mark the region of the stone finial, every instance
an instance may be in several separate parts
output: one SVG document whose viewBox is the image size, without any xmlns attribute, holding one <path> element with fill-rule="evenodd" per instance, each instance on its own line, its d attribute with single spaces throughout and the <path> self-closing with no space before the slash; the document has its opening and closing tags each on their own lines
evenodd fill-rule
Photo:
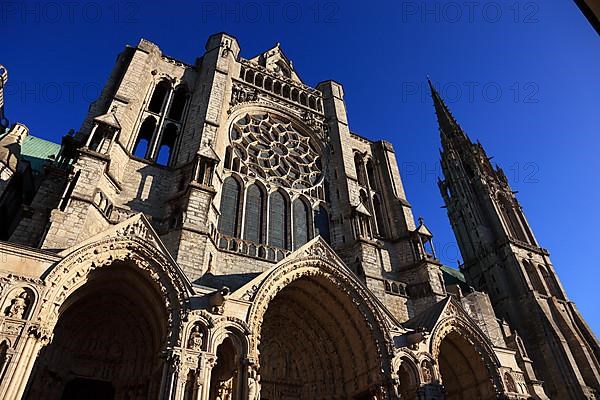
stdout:
<svg viewBox="0 0 600 400">
<path fill-rule="evenodd" d="M 24 125 L 20 123 L 16 123 L 6 135 L 0 139 L 0 163 L 4 164 L 13 171 L 16 171 L 17 166 L 21 153 L 21 146 L 25 138 L 28 136 L 29 132 L 28 128 Z"/>
<path fill-rule="evenodd" d="M 4 89 L 5 85 L 8 80 L 8 71 L 4 66 L 0 64 L 0 127 L 4 130 L 8 128 L 10 122 L 6 118 L 4 112 Z"/>
</svg>

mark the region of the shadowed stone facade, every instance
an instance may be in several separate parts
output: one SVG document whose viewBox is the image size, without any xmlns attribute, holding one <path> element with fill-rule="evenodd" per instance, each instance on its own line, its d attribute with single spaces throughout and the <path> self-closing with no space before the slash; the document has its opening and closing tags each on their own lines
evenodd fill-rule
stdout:
<svg viewBox="0 0 600 400">
<path fill-rule="evenodd" d="M 575 362 L 560 361 L 561 376 L 537 352 L 556 352 L 558 342 L 544 348 L 536 337 L 544 332 L 521 332 L 520 314 L 510 312 L 523 297 L 504 303 L 487 287 L 472 282 L 478 276 L 460 236 L 466 275 L 439 264 L 429 230 L 421 218 L 416 224 L 402 184 L 394 150 L 389 142 L 369 140 L 349 131 L 342 85 L 328 80 L 313 88 L 305 84 L 278 45 L 251 59 L 241 58 L 238 40 L 224 32 L 209 37 L 204 55 L 191 65 L 166 56 L 156 45 L 145 40 L 121 53 L 100 98 L 92 104 L 79 132 L 66 135 L 59 150 L 51 144 L 31 140 L 26 127 L 17 123 L 0 137 L 0 240 L 0 399 L 175 399 L 179 400 L 374 399 L 547 399 L 554 387 L 539 380 L 583 375 L 571 398 L 592 398 L 598 387 L 598 342 L 564 294 L 553 302 L 564 310 L 562 323 L 578 335 L 562 327 L 563 351 L 576 341 L 580 346 L 571 354 Z M 531 329 L 552 329 L 552 325 L 534 319 Z M 469 206 L 464 202 L 448 211 L 455 230 L 454 213 Z M 433 92 L 439 119 L 443 103 Z M 538 305 L 533 294 L 522 304 Z M 445 172 L 451 173 L 448 158 L 443 158 Z"/>
</svg>

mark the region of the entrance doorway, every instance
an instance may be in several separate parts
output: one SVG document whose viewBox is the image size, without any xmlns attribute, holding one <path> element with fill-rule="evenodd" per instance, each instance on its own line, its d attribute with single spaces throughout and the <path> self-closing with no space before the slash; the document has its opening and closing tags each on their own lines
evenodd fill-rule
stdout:
<svg viewBox="0 0 600 400">
<path fill-rule="evenodd" d="M 79 400 L 83 399 L 90 400 L 113 400 L 115 397 L 115 390 L 111 383 L 92 379 L 82 378 L 75 378 L 70 381 L 66 385 L 62 395 L 61 400 Z"/>
</svg>

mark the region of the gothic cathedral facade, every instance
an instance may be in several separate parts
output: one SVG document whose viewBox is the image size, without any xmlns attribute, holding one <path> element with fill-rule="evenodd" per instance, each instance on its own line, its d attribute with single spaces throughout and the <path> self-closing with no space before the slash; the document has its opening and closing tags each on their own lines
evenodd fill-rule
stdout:
<svg viewBox="0 0 600 400">
<path fill-rule="evenodd" d="M 34 137 L 22 123 L 7 127 L 1 90 L 7 83 L 6 69 L 0 70 L 0 228 L 0 399 L 34 399 L 305 400 L 322 399 L 417 400 L 500 399 L 594 399 L 600 392 L 600 353 L 597 339 L 566 295 L 545 250 L 539 246 L 502 171 L 491 166 L 482 147 L 469 141 L 433 87 L 432 94 L 442 139 L 443 179 L 439 184 L 464 261 L 461 272 L 442 265 L 436 256 L 431 233 L 421 218 L 416 222 L 404 191 L 394 150 L 390 142 L 369 140 L 349 130 L 342 84 L 328 80 L 310 88 L 278 45 L 251 59 L 241 57 L 237 39 L 223 32 L 209 37 L 204 54 L 191 65 L 163 54 L 157 45 L 145 40 L 122 51 L 98 100 L 93 103 L 79 131 L 67 134 L 59 145 Z"/>
</svg>

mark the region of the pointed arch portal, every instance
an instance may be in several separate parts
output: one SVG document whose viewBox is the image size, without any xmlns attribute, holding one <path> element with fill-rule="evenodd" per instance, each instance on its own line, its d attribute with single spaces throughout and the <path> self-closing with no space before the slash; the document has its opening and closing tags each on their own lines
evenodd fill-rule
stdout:
<svg viewBox="0 0 600 400">
<path fill-rule="evenodd" d="M 67 298 L 59 310 L 59 318 L 54 330 L 54 337 L 51 343 L 40 352 L 32 377 L 26 399 L 95 399 L 138 398 L 158 398 L 164 362 L 160 355 L 166 344 L 168 315 L 161 293 L 143 273 L 124 262 L 119 261 L 108 267 L 92 271 L 87 282 Z"/>
<path fill-rule="evenodd" d="M 371 334 L 363 318 L 353 305 L 352 300 L 346 296 L 337 292 L 336 288 L 326 281 L 315 277 L 306 277 L 293 282 L 280 291 L 270 303 L 264 319 L 261 335 L 261 344 L 259 348 L 262 386 L 261 398 L 271 400 L 292 398 L 301 399 L 360 398 L 369 393 L 370 385 L 379 365 L 376 347 Z"/>
<path fill-rule="evenodd" d="M 446 395 L 446 400 L 462 400 L 473 399 L 492 400 L 497 398 L 497 395 L 494 384 L 494 378 L 490 372 L 493 367 L 477 349 L 474 344 L 471 343 L 463 336 L 457 330 L 448 334 L 442 341 L 439 350 L 439 368 Z"/>
<path fill-rule="evenodd" d="M 64 258 L 47 270 L 43 277 L 49 288 L 40 301 L 44 304 L 36 318 L 40 322 L 39 337 L 28 363 L 27 384 L 15 388 L 13 398 L 50 400 L 82 398 L 123 399 L 162 398 L 175 378 L 175 359 L 171 350 L 179 341 L 192 290 L 190 282 L 165 251 L 148 222 L 141 213 L 115 226 L 110 235 L 101 234 L 88 240 L 78 248 L 63 253 Z"/>
<path fill-rule="evenodd" d="M 256 295 L 258 300 L 250 314 L 251 330 L 255 333 L 261 381 L 261 399 L 268 400 L 291 399 L 366 399 L 381 398 L 387 390 L 384 371 L 391 371 L 388 349 L 385 345 L 389 334 L 383 330 L 382 316 L 370 299 L 370 295 L 350 271 L 318 261 L 303 261 L 296 265 L 292 262 L 275 270 L 263 282 Z"/>
</svg>

